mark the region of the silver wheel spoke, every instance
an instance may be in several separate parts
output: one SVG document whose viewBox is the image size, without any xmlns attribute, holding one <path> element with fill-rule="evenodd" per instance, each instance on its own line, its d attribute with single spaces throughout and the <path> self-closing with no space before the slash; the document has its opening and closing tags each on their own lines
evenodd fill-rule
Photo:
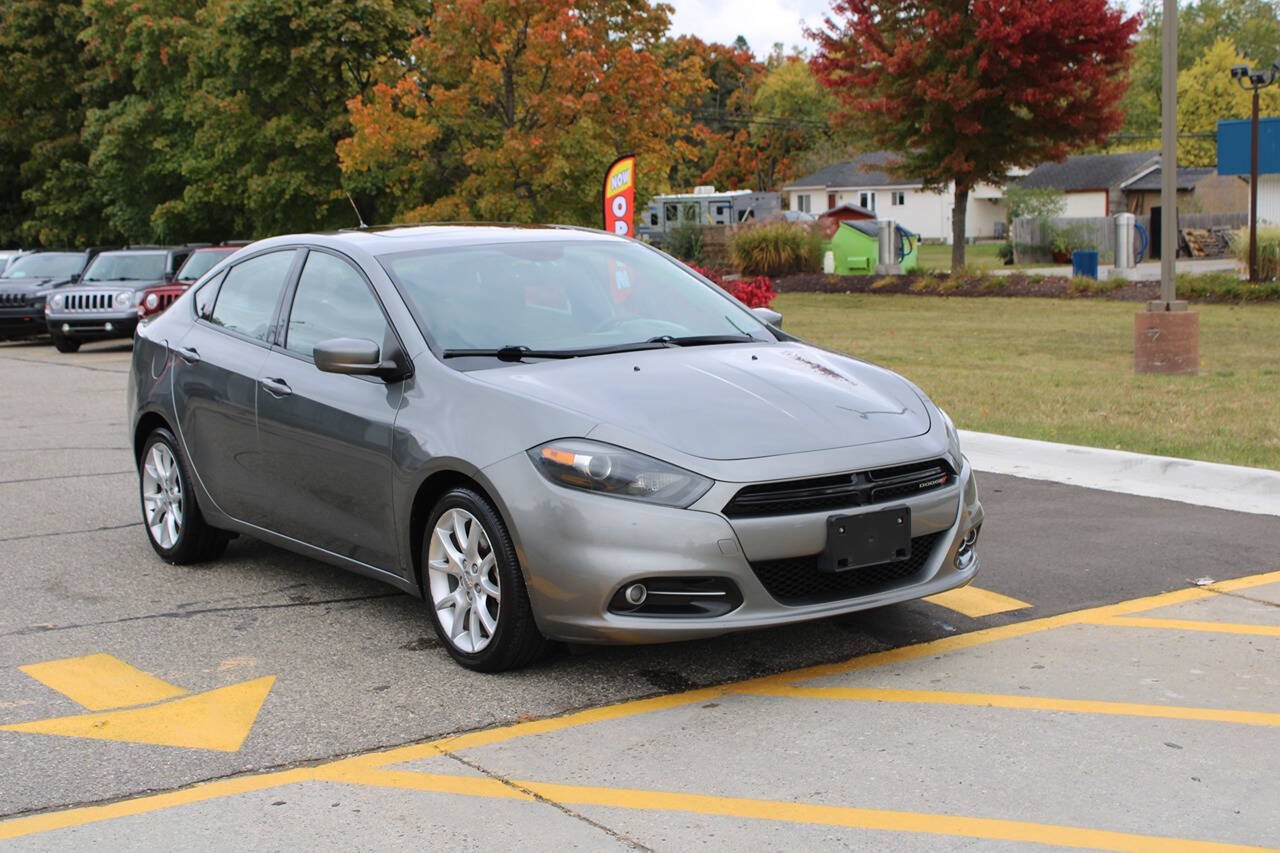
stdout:
<svg viewBox="0 0 1280 853">
<path fill-rule="evenodd" d="M 480 623 L 482 624 L 487 635 L 491 637 L 494 633 L 497 626 L 497 621 L 489 612 L 486 606 L 486 602 L 482 600 L 477 603 L 475 612 L 479 617 Z"/>
<path fill-rule="evenodd" d="M 467 617 L 471 609 L 471 604 L 464 599 L 460 599 L 454 611 L 453 623 L 450 627 L 449 635 L 451 639 L 456 641 L 463 633 L 466 627 Z"/>
<path fill-rule="evenodd" d="M 487 575 L 480 578 L 480 588 L 485 595 L 496 600 L 500 598 L 500 591 L 498 585 L 494 583 Z"/>
<path fill-rule="evenodd" d="M 447 510 L 436 521 L 426 557 L 428 592 L 441 627 L 453 648 L 466 653 L 482 652 L 497 631 L 500 618 L 500 578 L 490 536 L 483 523 L 472 513 L 460 507 Z"/>
</svg>

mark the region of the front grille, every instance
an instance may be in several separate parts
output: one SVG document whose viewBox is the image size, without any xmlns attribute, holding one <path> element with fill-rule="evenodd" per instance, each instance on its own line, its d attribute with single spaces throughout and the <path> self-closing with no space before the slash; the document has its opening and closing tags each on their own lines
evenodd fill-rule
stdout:
<svg viewBox="0 0 1280 853">
<path fill-rule="evenodd" d="M 17 307 L 25 307 L 28 302 L 26 294 L 11 292 L 0 293 L 0 307 L 10 308 Z"/>
<path fill-rule="evenodd" d="M 159 311 L 163 312 L 165 310 L 182 294 L 181 293 L 175 292 L 158 292 L 159 302 Z"/>
<path fill-rule="evenodd" d="M 86 292 L 73 292 L 65 294 L 64 309 L 68 311 L 99 311 L 114 309 L 114 293 Z"/>
<path fill-rule="evenodd" d="M 851 508 L 901 499 L 945 486 L 954 481 L 954 471 L 945 460 L 937 459 L 924 462 L 860 472 L 800 480 L 752 485 L 739 490 L 723 510 L 727 517 L 772 516 Z"/>
<path fill-rule="evenodd" d="M 945 532 L 939 532 L 912 538 L 911 555 L 905 559 L 837 573 L 825 573 L 818 570 L 818 555 L 784 559 L 750 562 L 751 567 L 769 594 L 782 604 L 796 606 L 830 602 L 867 595 L 905 585 L 916 580 L 923 570 Z"/>
</svg>

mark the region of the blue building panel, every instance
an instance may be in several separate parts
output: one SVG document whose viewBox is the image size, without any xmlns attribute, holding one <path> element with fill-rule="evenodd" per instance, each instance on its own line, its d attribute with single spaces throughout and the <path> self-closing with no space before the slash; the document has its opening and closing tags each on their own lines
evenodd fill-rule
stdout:
<svg viewBox="0 0 1280 853">
<path fill-rule="evenodd" d="M 1218 122 L 1217 141 L 1218 174 L 1223 176 L 1234 175 L 1250 175 L 1251 141 L 1250 119 L 1222 121 Z M 1259 125 L 1259 174 L 1280 173 L 1280 117 L 1260 118 Z"/>
</svg>

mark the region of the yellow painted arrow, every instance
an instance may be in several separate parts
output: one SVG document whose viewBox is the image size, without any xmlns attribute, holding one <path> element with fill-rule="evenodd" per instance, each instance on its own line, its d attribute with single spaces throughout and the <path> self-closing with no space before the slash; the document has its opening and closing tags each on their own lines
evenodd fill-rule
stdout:
<svg viewBox="0 0 1280 853">
<path fill-rule="evenodd" d="M 249 734 L 275 679 L 274 675 L 194 694 L 161 680 L 111 656 L 100 654 L 27 665 L 20 670 L 96 713 L 80 714 L 1 726 L 1 730 L 232 752 L 238 751 Z"/>
</svg>

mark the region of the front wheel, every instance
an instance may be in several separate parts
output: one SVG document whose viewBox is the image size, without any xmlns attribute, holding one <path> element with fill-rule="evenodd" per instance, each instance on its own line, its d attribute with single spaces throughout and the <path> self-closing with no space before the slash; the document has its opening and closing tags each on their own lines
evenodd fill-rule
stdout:
<svg viewBox="0 0 1280 853">
<path fill-rule="evenodd" d="M 522 667 L 543 655 L 550 644 L 537 629 L 512 540 L 497 512 L 487 499 L 471 489 L 459 488 L 448 492 L 434 507 L 423 535 L 424 589 L 435 630 L 453 659 L 463 666 L 477 671 L 496 672 Z"/>
<path fill-rule="evenodd" d="M 166 561 L 178 565 L 194 563 L 216 558 L 224 551 L 229 537 L 225 532 L 209 526 L 203 518 L 191 489 L 191 479 L 177 447 L 176 439 L 167 429 L 157 428 L 148 437 L 143 449 L 139 474 L 140 494 L 143 522 L 153 549 Z"/>
<path fill-rule="evenodd" d="M 80 349 L 82 341 L 76 339 L 67 337 L 59 334 L 54 334 L 52 337 L 53 343 L 57 351 L 63 353 L 75 353 Z"/>
</svg>

